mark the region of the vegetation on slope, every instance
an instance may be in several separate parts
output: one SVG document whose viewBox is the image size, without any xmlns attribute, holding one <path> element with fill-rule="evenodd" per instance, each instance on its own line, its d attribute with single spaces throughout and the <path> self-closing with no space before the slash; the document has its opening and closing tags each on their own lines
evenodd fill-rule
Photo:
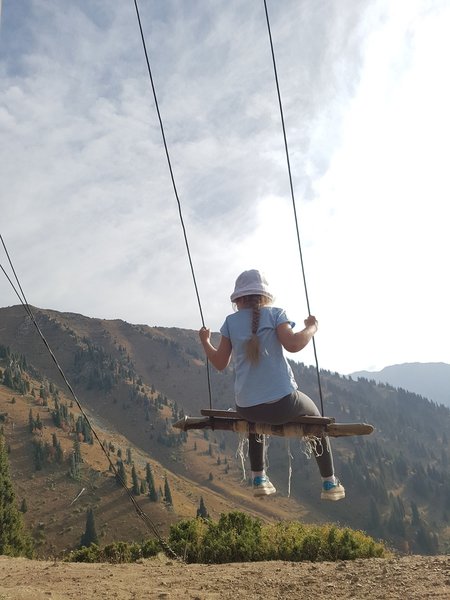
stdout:
<svg viewBox="0 0 450 600">
<path fill-rule="evenodd" d="M 362 379 L 358 381 L 322 370 L 321 377 L 326 413 L 340 422 L 365 421 L 374 425 L 375 433 L 367 438 L 340 439 L 333 441 L 336 469 L 347 490 L 347 500 L 332 505 L 317 504 L 317 497 L 320 481 L 317 471 L 292 444 L 291 451 L 294 456 L 291 493 L 309 512 L 308 518 L 314 522 L 336 521 L 367 532 L 374 537 L 387 539 L 391 545 L 405 552 L 429 553 L 447 552 L 450 546 L 450 410 L 404 390 Z M 51 311 L 38 311 L 39 325 L 53 345 L 58 346 L 64 368 L 77 383 L 83 402 L 118 428 L 130 441 L 161 461 L 169 472 L 175 469 L 184 474 L 188 469 L 196 481 L 221 493 L 218 482 L 236 480 L 236 470 L 228 472 L 235 446 L 235 436 L 217 431 L 205 435 L 209 453 L 205 454 L 203 439 L 192 434 L 179 435 L 172 430 L 171 423 L 185 414 L 198 414 L 199 408 L 207 405 L 205 370 L 195 331 L 138 326 L 116 321 L 105 321 Z M 15 362 L 38 365 L 50 386 L 53 377 L 34 341 L 35 332 L 26 325 L 26 318 L 13 308 L 0 310 L 5 327 L 2 339 L 23 356 Z M 271 474 L 281 497 L 287 490 L 288 458 L 284 440 L 273 437 L 269 446 Z M 214 408 L 227 408 L 233 405 L 232 372 L 211 373 Z M 292 362 L 296 378 L 302 390 L 317 401 L 317 378 L 313 368 Z M 23 393 L 23 384 L 11 371 L 6 379 L 11 383 L 11 375 L 18 394 Z M 211 477 L 204 478 L 198 469 L 206 464 Z M 80 435 L 90 437 L 81 421 L 78 425 Z"/>
<path fill-rule="evenodd" d="M 26 531 L 24 525 L 22 515 L 17 506 L 16 499 L 10 475 L 7 451 L 3 434 L 0 431 L 0 555 L 15 556 L 25 556 L 31 558 L 33 554 L 33 549 L 30 537 Z"/>
<path fill-rule="evenodd" d="M 171 527 L 168 542 L 169 547 L 181 558 L 187 562 L 208 563 L 248 562 L 273 560 L 298 561 L 324 561 L 353 560 L 359 558 L 387 557 L 389 553 L 384 546 L 362 532 L 330 525 L 317 526 L 307 525 L 297 522 L 281 522 L 274 524 L 265 524 L 260 520 L 238 511 L 222 514 L 217 522 L 209 519 L 197 518 L 181 521 Z M 82 562 L 132 562 L 139 558 L 152 556 L 160 550 L 156 541 L 148 541 L 143 544 L 116 544 L 101 548 L 94 544 L 71 553 L 66 560 Z"/>
</svg>

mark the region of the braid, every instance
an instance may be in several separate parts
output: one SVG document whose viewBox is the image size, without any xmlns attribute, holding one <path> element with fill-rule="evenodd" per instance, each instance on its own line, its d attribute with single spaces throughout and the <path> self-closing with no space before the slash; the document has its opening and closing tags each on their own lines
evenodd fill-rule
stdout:
<svg viewBox="0 0 450 600">
<path fill-rule="evenodd" d="M 252 308 L 252 326 L 251 330 L 252 334 L 246 344 L 246 355 L 251 364 L 257 364 L 260 357 L 260 343 L 257 335 L 260 319 L 260 310 L 263 303 L 261 296 L 256 295 L 254 296 L 249 296 L 246 302 L 247 306 Z"/>
<path fill-rule="evenodd" d="M 252 308 L 252 335 L 256 335 L 259 326 L 260 316 L 260 307 L 259 303 L 255 304 Z"/>
</svg>

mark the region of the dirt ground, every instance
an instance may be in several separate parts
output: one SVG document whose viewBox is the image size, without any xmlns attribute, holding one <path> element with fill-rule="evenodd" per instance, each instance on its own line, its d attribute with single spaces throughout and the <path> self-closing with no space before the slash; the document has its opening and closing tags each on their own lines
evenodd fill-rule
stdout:
<svg viewBox="0 0 450 600">
<path fill-rule="evenodd" d="M 157 599 L 226 600 L 241 597 L 249 600 L 258 598 L 271 599 L 309 599 L 313 598 L 348 599 L 450 599 L 450 556 L 437 556 L 433 557 L 413 556 L 328 563 L 305 563 L 271 562 L 210 565 L 182 564 L 160 556 L 133 564 L 122 565 L 69 563 L 0 557 L 0 600 L 81 600 L 85 599 L 150 600 Z"/>
</svg>

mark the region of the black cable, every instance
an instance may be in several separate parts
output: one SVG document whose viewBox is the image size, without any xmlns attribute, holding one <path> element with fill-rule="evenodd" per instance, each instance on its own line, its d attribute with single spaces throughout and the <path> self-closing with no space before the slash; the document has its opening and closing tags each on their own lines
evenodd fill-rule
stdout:
<svg viewBox="0 0 450 600">
<path fill-rule="evenodd" d="M 147 527 L 155 536 L 164 550 L 175 559 L 179 558 L 162 537 L 151 519 L 142 509 L 137 502 L 131 491 L 129 490 L 109 456 L 89 418 L 80 403 L 72 387 L 40 328 L 33 313 L 24 293 L 3 238 L 0 233 L 0 240 L 2 244 L 15 279 L 22 295 L 20 295 L 14 284 L 1 263 L 0 267 L 8 280 L 21 303 L 34 325 L 45 346 L 77 405 L 83 417 L 86 421 L 105 455 L 116 478 L 125 490 L 139 517 L 143 520 Z"/>
<path fill-rule="evenodd" d="M 293 183 L 290 162 L 289 152 L 285 124 L 283 108 L 277 70 L 274 48 L 271 31 L 270 22 L 266 0 L 263 0 L 270 44 L 274 73 L 278 99 L 281 121 L 284 143 L 291 195 L 297 238 L 301 267 L 303 281 L 308 313 L 311 314 L 306 278 L 299 229 Z M 323 398 L 318 359 L 314 336 L 312 339 L 316 368 L 321 409 L 322 416 L 324 416 Z"/>
<path fill-rule="evenodd" d="M 205 327 L 205 324 L 199 291 L 194 270 L 189 244 L 180 201 L 176 185 L 171 161 L 165 135 L 163 123 L 158 102 L 150 64 L 149 55 L 147 49 L 141 21 L 137 0 L 134 0 L 135 7 L 140 33 L 144 53 L 150 82 L 161 132 L 162 139 L 164 147 L 173 189 L 178 207 L 178 211 L 183 233 L 187 253 L 199 309 L 202 326 Z M 206 362 L 207 370 L 207 376 L 209 399 L 210 408 L 212 408 L 212 402 L 211 383 L 209 363 L 208 358 Z"/>
</svg>

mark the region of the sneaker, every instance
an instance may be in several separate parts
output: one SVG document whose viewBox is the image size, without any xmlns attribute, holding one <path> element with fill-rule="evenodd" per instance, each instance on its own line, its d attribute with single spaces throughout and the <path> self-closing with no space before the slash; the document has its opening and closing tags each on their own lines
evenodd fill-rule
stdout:
<svg viewBox="0 0 450 600">
<path fill-rule="evenodd" d="M 276 489 L 270 481 L 267 476 L 258 476 L 254 478 L 253 482 L 254 496 L 264 496 L 271 495 L 276 493 Z"/>
<path fill-rule="evenodd" d="M 336 501 L 345 498 L 345 489 L 339 481 L 337 478 L 334 483 L 330 481 L 324 481 L 321 494 L 321 500 L 325 500 Z"/>
</svg>

